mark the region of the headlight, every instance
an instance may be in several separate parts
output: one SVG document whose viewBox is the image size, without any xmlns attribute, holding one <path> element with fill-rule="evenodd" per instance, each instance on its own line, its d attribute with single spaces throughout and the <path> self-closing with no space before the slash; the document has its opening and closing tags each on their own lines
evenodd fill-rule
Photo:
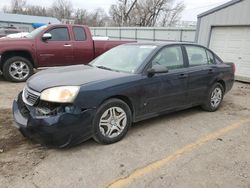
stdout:
<svg viewBox="0 0 250 188">
<path fill-rule="evenodd" d="M 44 90 L 41 94 L 41 100 L 52 102 L 65 103 L 72 103 L 75 99 L 79 91 L 80 87 L 78 86 L 63 86 L 59 87 L 56 87 Z"/>
</svg>

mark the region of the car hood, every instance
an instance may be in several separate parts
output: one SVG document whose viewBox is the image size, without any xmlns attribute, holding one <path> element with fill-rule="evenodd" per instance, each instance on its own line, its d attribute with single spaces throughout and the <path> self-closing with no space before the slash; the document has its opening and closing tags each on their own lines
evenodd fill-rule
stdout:
<svg viewBox="0 0 250 188">
<path fill-rule="evenodd" d="M 129 75 L 131 74 L 126 73 L 116 72 L 102 69 L 94 67 L 83 65 L 75 65 L 77 66 L 72 66 L 56 68 L 52 68 L 45 70 L 39 72 L 30 78 L 27 82 L 27 86 L 32 89 L 38 92 L 40 92 L 48 88 L 60 86 L 81 86 L 86 84 L 99 82 L 128 76 Z"/>
</svg>

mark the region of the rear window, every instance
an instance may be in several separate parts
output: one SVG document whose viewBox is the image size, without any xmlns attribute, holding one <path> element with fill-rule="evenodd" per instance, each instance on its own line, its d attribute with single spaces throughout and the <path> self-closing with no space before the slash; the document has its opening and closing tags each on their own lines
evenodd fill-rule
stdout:
<svg viewBox="0 0 250 188">
<path fill-rule="evenodd" d="M 86 37 L 84 29 L 81 27 L 73 27 L 73 30 L 76 42 L 77 41 L 82 41 L 86 40 Z"/>
</svg>

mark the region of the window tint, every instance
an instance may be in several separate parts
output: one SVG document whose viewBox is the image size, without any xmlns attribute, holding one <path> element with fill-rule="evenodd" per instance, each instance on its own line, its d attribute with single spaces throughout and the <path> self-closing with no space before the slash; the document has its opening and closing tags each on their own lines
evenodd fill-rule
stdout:
<svg viewBox="0 0 250 188">
<path fill-rule="evenodd" d="M 208 59 L 208 63 L 211 64 L 215 64 L 214 60 L 214 56 L 213 55 L 210 51 L 206 50 Z"/>
<path fill-rule="evenodd" d="M 169 69 L 175 69 L 182 68 L 184 65 L 183 60 L 182 51 L 181 47 L 177 46 L 175 47 L 167 47 L 161 50 L 158 54 L 154 59 L 152 63 L 152 65 L 159 64 L 165 66 Z"/>
<path fill-rule="evenodd" d="M 52 35 L 52 39 L 49 40 L 52 41 L 69 41 L 69 36 L 68 29 L 66 28 L 56 28 L 51 30 L 47 33 L 50 33 Z"/>
<path fill-rule="evenodd" d="M 208 64 L 208 61 L 206 51 L 204 48 L 193 46 L 186 46 L 186 49 L 188 57 L 189 62 L 189 66 L 196 66 L 201 65 Z"/>
<path fill-rule="evenodd" d="M 77 41 L 82 41 L 86 40 L 86 37 L 84 29 L 81 27 L 73 27 L 73 30 L 76 42 Z"/>
</svg>

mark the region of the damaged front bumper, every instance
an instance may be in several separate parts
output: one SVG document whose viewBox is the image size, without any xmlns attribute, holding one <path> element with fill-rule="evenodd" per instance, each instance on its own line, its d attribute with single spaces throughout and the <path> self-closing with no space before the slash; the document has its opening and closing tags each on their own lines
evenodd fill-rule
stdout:
<svg viewBox="0 0 250 188">
<path fill-rule="evenodd" d="M 65 106 L 58 104 L 54 104 L 49 106 L 48 107 L 49 103 L 42 103 L 36 106 L 30 106 L 25 104 L 22 99 L 22 93 L 20 93 L 17 99 L 13 103 L 13 113 L 15 122 L 17 127 L 23 135 L 33 140 L 46 145 L 60 147 L 64 147 L 82 142 L 92 137 L 92 121 L 94 117 L 95 111 L 94 109 L 79 109 L 73 105 Z"/>
</svg>

